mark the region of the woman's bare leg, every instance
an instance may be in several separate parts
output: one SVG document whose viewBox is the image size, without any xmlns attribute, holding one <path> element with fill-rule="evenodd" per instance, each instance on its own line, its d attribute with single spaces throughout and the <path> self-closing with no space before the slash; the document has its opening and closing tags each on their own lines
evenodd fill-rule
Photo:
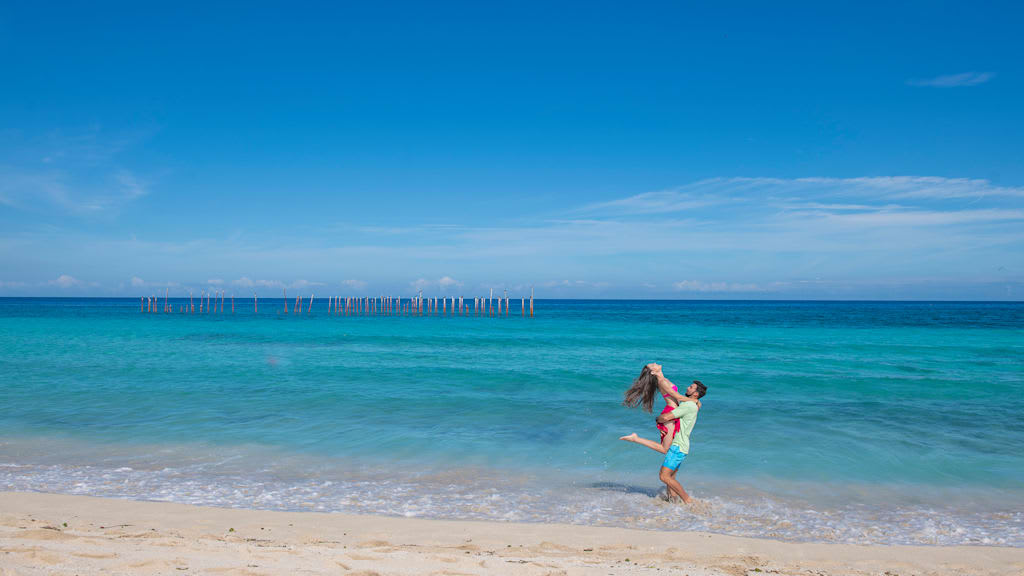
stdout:
<svg viewBox="0 0 1024 576">
<path fill-rule="evenodd" d="M 620 437 L 620 440 L 636 443 L 649 448 L 662 454 L 667 453 L 668 449 L 667 445 L 660 444 L 647 439 L 638 437 L 637 433 L 633 433 L 629 435 Z"/>
<path fill-rule="evenodd" d="M 668 421 L 665 425 L 669 431 L 665 433 L 662 437 L 662 441 L 663 453 L 667 453 L 671 445 L 674 438 L 675 425 L 675 421 Z"/>
</svg>

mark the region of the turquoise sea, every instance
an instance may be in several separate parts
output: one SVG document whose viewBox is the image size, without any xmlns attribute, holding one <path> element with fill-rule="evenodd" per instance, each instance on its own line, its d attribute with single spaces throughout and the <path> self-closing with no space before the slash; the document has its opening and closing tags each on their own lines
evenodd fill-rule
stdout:
<svg viewBox="0 0 1024 576">
<path fill-rule="evenodd" d="M 791 540 L 1024 546 L 1024 303 L 857 302 L 537 301 L 536 318 L 522 318 L 517 300 L 510 317 L 364 317 L 328 315 L 326 300 L 316 300 L 310 313 L 283 315 L 283 300 L 236 301 L 234 313 L 191 315 L 176 313 L 140 313 L 138 299 L 0 299 L 0 488 L 254 508 L 620 526 L 664 530 L 699 530 Z M 696 377 L 709 387 L 679 479 L 702 504 L 689 508 L 659 499 L 659 453 L 616 439 L 631 431 L 656 439 L 653 415 L 621 406 L 622 394 L 645 363 L 662 362 L 666 376 L 683 386 Z"/>
</svg>

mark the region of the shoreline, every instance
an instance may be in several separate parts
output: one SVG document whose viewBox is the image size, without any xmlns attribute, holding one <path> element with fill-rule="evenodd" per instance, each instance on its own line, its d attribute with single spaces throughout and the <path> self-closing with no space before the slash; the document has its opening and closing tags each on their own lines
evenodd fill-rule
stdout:
<svg viewBox="0 0 1024 576">
<path fill-rule="evenodd" d="M 678 571 L 692 575 L 801 574 L 939 574 L 1016 575 L 1024 571 L 1024 548 L 985 546 L 899 546 L 788 542 L 696 532 L 675 532 L 554 524 L 532 524 L 349 515 L 337 513 L 293 512 L 214 508 L 164 502 L 140 501 L 30 492 L 0 492 L 0 575 L 15 574 L 173 573 L 278 574 L 296 572 L 346 574 L 641 574 Z"/>
</svg>

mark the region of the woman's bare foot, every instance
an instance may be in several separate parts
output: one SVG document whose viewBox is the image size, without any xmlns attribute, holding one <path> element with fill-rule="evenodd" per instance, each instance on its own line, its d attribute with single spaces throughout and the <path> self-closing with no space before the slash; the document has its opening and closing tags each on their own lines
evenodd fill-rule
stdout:
<svg viewBox="0 0 1024 576">
<path fill-rule="evenodd" d="M 620 437 L 620 440 L 631 442 L 635 443 L 638 439 L 639 438 L 637 434 L 638 433 L 632 433 L 632 434 L 625 436 Z"/>
</svg>

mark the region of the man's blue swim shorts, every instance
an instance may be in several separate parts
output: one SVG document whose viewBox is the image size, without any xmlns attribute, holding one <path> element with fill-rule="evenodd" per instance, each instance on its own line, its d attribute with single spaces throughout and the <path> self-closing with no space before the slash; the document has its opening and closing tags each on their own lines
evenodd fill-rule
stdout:
<svg viewBox="0 0 1024 576">
<path fill-rule="evenodd" d="M 681 452 L 681 449 L 676 445 L 671 445 L 666 455 L 662 465 L 664 468 L 668 468 L 674 471 L 677 470 L 687 455 Z"/>
</svg>

